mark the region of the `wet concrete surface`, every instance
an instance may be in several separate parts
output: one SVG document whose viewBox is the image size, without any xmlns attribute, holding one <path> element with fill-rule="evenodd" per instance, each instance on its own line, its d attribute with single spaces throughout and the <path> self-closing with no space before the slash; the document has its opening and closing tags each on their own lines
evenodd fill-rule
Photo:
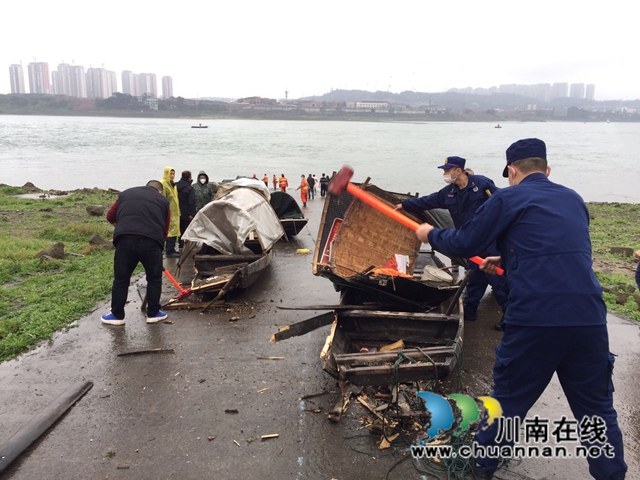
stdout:
<svg viewBox="0 0 640 480">
<path fill-rule="evenodd" d="M 265 477 L 295 479 L 381 479 L 400 456 L 403 450 L 378 452 L 375 437 L 368 436 L 358 420 L 366 411 L 359 405 L 351 405 L 339 425 L 328 422 L 325 415 L 336 403 L 335 393 L 300 401 L 299 397 L 325 390 L 336 392 L 336 382 L 321 370 L 319 355 L 329 327 L 272 345 L 268 339 L 279 328 L 322 312 L 278 310 L 277 305 L 337 304 L 339 297 L 328 280 L 311 275 L 312 255 L 297 255 L 298 247 L 313 250 L 323 203 L 319 197 L 308 203 L 309 226 L 289 243 L 278 243 L 274 262 L 250 290 L 231 297 L 232 306 L 202 314 L 191 311 L 169 311 L 170 324 L 147 325 L 139 310 L 141 301 L 133 284 L 130 292 L 126 327 L 103 326 L 98 318 L 110 309 L 105 302 L 68 332 L 58 334 L 53 342 L 0 367 L 0 443 L 5 441 L 70 384 L 85 379 L 94 381 L 94 387 L 2 475 L 8 479 L 256 479 Z M 640 408 L 636 399 L 640 388 L 640 330 L 636 324 L 610 316 L 611 350 L 618 355 L 615 368 L 616 406 L 623 431 L 630 479 L 640 479 L 640 450 L 636 444 L 640 434 Z M 490 393 L 493 350 L 502 335 L 492 328 L 500 317 L 495 303 L 488 294 L 481 305 L 479 321 L 466 323 L 462 380 L 471 396 Z M 497 476 L 505 478 L 589 479 L 586 460 L 528 460 Z M 556 378 L 528 415 L 554 419 L 571 413 Z M 389 479 L 426 479 L 407 460 L 394 469 Z M 116 357 L 120 352 L 152 348 L 175 348 L 175 354 Z M 173 286 L 166 281 L 163 296 L 175 295 Z M 261 435 L 279 433 L 278 439 L 259 441 Z M 283 356 L 284 360 L 258 360 L 259 356 Z M 238 414 L 224 413 L 227 409 L 238 409 Z"/>
</svg>

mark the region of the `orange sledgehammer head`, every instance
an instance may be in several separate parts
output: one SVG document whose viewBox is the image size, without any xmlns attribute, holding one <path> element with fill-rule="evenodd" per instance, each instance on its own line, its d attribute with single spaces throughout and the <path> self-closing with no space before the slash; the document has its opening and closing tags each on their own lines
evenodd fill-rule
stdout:
<svg viewBox="0 0 640 480">
<path fill-rule="evenodd" d="M 351 179 L 354 173 L 353 169 L 347 166 L 343 166 L 330 183 L 328 187 L 329 193 L 333 195 L 338 195 L 342 194 L 345 190 Z"/>
</svg>

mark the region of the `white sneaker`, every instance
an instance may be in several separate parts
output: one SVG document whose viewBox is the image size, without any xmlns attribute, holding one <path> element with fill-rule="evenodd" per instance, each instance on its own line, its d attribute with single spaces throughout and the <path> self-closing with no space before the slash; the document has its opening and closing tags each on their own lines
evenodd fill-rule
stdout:
<svg viewBox="0 0 640 480">
<path fill-rule="evenodd" d="M 117 326 L 121 326 L 126 324 L 124 319 L 118 319 L 112 314 L 114 313 L 108 313 L 110 314 L 103 315 L 101 318 L 101 322 L 105 324 Z"/>
<path fill-rule="evenodd" d="M 146 323 L 151 324 L 157 323 L 166 319 L 167 319 L 168 315 L 164 312 L 160 310 L 159 310 L 157 314 L 155 316 L 151 317 L 147 317 Z"/>
</svg>

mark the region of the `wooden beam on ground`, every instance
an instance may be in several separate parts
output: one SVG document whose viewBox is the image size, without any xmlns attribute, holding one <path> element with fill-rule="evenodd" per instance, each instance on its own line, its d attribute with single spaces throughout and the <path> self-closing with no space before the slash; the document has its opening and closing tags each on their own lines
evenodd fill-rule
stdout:
<svg viewBox="0 0 640 480">
<path fill-rule="evenodd" d="M 335 314 L 332 312 L 328 312 L 323 314 L 316 316 L 298 323 L 280 328 L 277 333 L 273 334 L 271 338 L 271 343 L 294 337 L 303 335 L 317 329 L 331 324 L 335 319 Z"/>
<path fill-rule="evenodd" d="M 94 382 L 84 381 L 75 384 L 68 388 L 57 397 L 47 406 L 43 409 L 30 421 L 4 443 L 0 447 L 0 474 L 26 449 L 54 424 L 64 413 L 92 388 Z"/>
</svg>

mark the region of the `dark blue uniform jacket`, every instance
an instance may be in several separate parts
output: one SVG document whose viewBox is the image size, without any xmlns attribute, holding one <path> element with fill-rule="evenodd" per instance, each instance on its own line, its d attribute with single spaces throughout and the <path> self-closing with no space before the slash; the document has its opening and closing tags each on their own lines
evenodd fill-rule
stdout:
<svg viewBox="0 0 640 480">
<path fill-rule="evenodd" d="M 573 190 L 551 182 L 542 172 L 526 176 L 519 185 L 499 190 L 477 210 L 472 219 L 456 230 L 434 229 L 429 235 L 429 243 L 444 254 L 468 257 L 485 250 L 496 240 L 502 261 L 509 278 L 509 303 L 504 319 L 505 323 L 530 327 L 602 325 L 606 323 L 606 309 L 602 296 L 602 290 L 592 269 L 592 252 L 589 234 L 589 213 L 581 197 Z"/>
<path fill-rule="evenodd" d="M 450 213 L 453 221 L 456 228 L 459 228 L 472 217 L 474 213 L 489 197 L 486 193 L 487 188 L 492 194 L 498 190 L 493 181 L 486 177 L 479 175 L 468 175 L 468 185 L 463 190 L 454 184 L 448 185 L 439 191 L 430 195 L 418 198 L 414 198 L 408 199 L 402 202 L 403 209 L 409 212 L 414 212 L 438 208 L 447 209 Z"/>
</svg>

